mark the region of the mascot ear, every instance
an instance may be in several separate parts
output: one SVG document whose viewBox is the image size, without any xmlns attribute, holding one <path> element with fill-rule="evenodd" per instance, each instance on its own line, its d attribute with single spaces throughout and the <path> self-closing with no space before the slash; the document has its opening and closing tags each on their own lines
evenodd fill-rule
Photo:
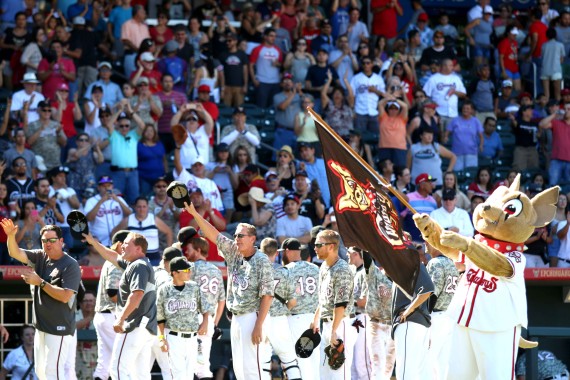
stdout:
<svg viewBox="0 0 570 380">
<path fill-rule="evenodd" d="M 537 214 L 537 218 L 533 225 L 536 227 L 542 227 L 551 222 L 555 215 L 556 214 L 557 204 L 560 188 L 559 186 L 556 186 L 543 191 L 531 199 L 531 203 Z"/>
<path fill-rule="evenodd" d="M 510 191 L 513 192 L 519 191 L 520 187 L 520 179 L 521 175 L 519 172 L 515 178 L 509 188 Z"/>
</svg>

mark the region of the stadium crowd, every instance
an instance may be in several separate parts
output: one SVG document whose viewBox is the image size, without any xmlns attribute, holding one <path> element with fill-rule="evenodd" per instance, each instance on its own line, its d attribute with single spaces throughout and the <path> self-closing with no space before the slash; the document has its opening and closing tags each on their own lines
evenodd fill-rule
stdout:
<svg viewBox="0 0 570 380">
<path fill-rule="evenodd" d="M 93 239 L 108 248 L 117 232 L 128 229 L 147 237 L 146 256 L 154 267 L 163 267 L 166 253 L 186 226 L 200 229 L 199 220 L 187 210 L 175 206 L 166 189 L 173 180 L 186 184 L 196 212 L 223 234 L 232 237 L 242 222 L 256 227 L 256 245 L 272 236 L 283 249 L 274 259 L 280 263 L 290 238 L 297 239 L 303 260 L 322 265 L 313 245 L 320 229 L 338 230 L 315 124 L 305 107 L 312 107 L 372 167 L 402 193 L 416 210 L 430 214 L 445 228 L 473 237 L 472 211 L 500 185 L 508 185 L 520 171 L 530 198 L 552 184 L 562 186 L 554 222 L 537 230 L 526 243 L 527 267 L 570 267 L 570 243 L 567 235 L 570 221 L 570 90 L 562 87 L 570 75 L 570 1 L 539 0 L 537 7 L 514 11 L 507 2 L 494 9 L 488 0 L 480 0 L 461 23 L 454 23 L 444 11 L 426 13 L 419 0 L 411 0 L 412 16 L 404 26 L 397 19 L 405 13 L 399 0 L 371 0 L 369 14 L 360 0 L 267 0 L 255 4 L 211 0 L 192 2 L 185 0 L 73 0 L 16 2 L 0 0 L 0 81 L 6 104 L 0 128 L 0 218 L 11 218 L 19 229 L 14 237 L 22 250 L 42 249 L 41 232 L 44 225 L 60 225 L 67 252 L 83 266 L 104 266 L 105 258 L 95 246 L 73 238 L 66 218 L 74 208 L 85 212 Z M 84 315 L 94 316 L 94 294 L 87 293 L 79 303 L 78 328 L 94 328 Z M 395 199 L 404 228 L 420 246 L 423 241 L 410 212 Z M 207 240 L 207 247 L 192 243 L 208 262 L 224 262 L 218 241 Z M 355 273 L 363 265 L 361 252 L 344 246 L 340 237 L 338 257 L 351 263 Z M 0 265 L 19 264 L 8 253 L 8 235 L 0 228 Z M 180 123 L 186 131 L 183 142 L 174 138 L 171 128 Z M 359 302 L 356 314 L 371 313 Z M 89 370 L 78 371 L 79 378 L 91 378 Z M 379 321 L 392 318 L 389 313 L 373 317 Z M 361 378 L 356 363 L 353 378 Z M 97 360 L 81 357 L 94 366 Z"/>
</svg>

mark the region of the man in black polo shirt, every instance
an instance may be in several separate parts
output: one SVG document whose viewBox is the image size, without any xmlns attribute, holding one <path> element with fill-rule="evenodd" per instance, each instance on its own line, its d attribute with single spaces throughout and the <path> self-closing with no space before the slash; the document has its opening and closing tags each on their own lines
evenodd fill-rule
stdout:
<svg viewBox="0 0 570 380">
<path fill-rule="evenodd" d="M 40 232 L 43 250 L 24 250 L 19 248 L 15 238 L 18 228 L 10 219 L 2 219 L 1 224 L 8 238 L 7 243 L 10 256 L 34 269 L 21 275 L 25 282 L 32 286 L 33 302 L 33 323 L 37 331 L 34 340 L 34 358 L 36 375 L 41 379 L 63 379 L 65 375 L 65 366 L 76 329 L 75 319 L 76 297 L 81 278 L 80 268 L 77 261 L 63 252 L 63 240 L 61 228 L 53 225 L 45 225 Z"/>
<path fill-rule="evenodd" d="M 244 51 L 238 49 L 238 38 L 233 32 L 226 35 L 226 43 L 229 51 L 223 53 L 220 59 L 224 67 L 225 86 L 222 92 L 223 101 L 226 106 L 237 107 L 241 106 L 244 101 L 244 96 L 247 92 L 248 80 L 248 58 Z"/>
<path fill-rule="evenodd" d="M 519 110 L 519 115 L 516 119 L 513 114 L 509 114 L 512 124 L 513 133 L 515 137 L 515 143 L 514 156 L 512 168 L 519 172 L 524 170 L 538 168 L 539 164 L 537 145 L 540 133 L 537 122 L 533 120 L 533 110 L 532 105 L 522 105 Z"/>
</svg>

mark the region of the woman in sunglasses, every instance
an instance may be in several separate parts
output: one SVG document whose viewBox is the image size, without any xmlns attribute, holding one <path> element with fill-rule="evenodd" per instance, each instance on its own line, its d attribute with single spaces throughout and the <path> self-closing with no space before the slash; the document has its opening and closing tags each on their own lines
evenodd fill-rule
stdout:
<svg viewBox="0 0 570 380">
<path fill-rule="evenodd" d="M 67 158 L 67 165 L 70 170 L 68 177 L 69 186 L 76 190 L 81 195 L 86 188 L 94 186 L 96 177 L 95 174 L 96 166 L 103 163 L 104 157 L 102 152 L 98 144 L 90 141 L 88 133 L 80 133 L 77 137 L 76 141 L 77 147 L 69 150 Z"/>
</svg>

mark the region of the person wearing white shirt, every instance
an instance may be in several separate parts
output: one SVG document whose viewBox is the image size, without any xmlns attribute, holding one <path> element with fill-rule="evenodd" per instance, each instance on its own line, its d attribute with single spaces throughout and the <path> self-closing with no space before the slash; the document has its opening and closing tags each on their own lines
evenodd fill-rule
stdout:
<svg viewBox="0 0 570 380">
<path fill-rule="evenodd" d="M 253 163 L 257 163 L 256 148 L 260 143 L 260 135 L 256 127 L 250 124 L 246 124 L 246 120 L 247 116 L 243 107 L 236 107 L 233 113 L 233 123 L 224 127 L 221 132 L 221 143 L 226 143 L 229 147 L 229 151 L 233 157 L 235 151 L 238 146 L 244 146 L 248 151 Z"/>
<path fill-rule="evenodd" d="M 178 111 L 171 120 L 171 126 L 179 124 L 183 125 L 187 131 L 188 137 L 182 145 L 175 148 L 180 151 L 180 160 L 183 168 L 190 168 L 194 162 L 199 161 L 203 163 L 209 163 L 210 149 L 209 139 L 212 133 L 214 126 L 214 122 L 210 114 L 204 108 L 201 103 L 188 103 L 181 106 Z M 205 121 L 200 125 L 200 120 Z"/>
<path fill-rule="evenodd" d="M 483 17 L 483 11 L 485 7 L 486 6 L 490 5 L 490 0 L 479 0 L 479 4 L 475 5 L 474 7 L 470 9 L 467 15 L 468 20 L 468 24 L 475 20 Z M 493 21 L 492 17 L 491 19 L 491 23 Z"/>
<path fill-rule="evenodd" d="M 354 108 L 356 115 L 354 125 L 355 129 L 363 131 L 379 132 L 378 109 L 379 96 L 383 96 L 385 89 L 385 82 L 380 76 L 372 71 L 372 59 L 369 57 L 363 57 L 362 62 L 363 71 L 353 77 L 350 83 L 355 99 Z"/>
<path fill-rule="evenodd" d="M 19 118 L 23 120 L 24 103 L 30 102 L 27 113 L 27 119 L 28 125 L 33 122 L 39 120 L 39 115 L 37 111 L 39 102 L 44 101 L 45 97 L 40 93 L 36 91 L 37 85 L 40 81 L 36 77 L 35 73 L 26 73 L 22 81 L 24 89 L 16 92 L 13 94 L 10 112 L 14 113 L 18 113 Z"/>
<path fill-rule="evenodd" d="M 442 207 L 439 208 L 431 212 L 430 217 L 439 223 L 442 228 L 453 231 L 467 237 L 473 237 L 474 233 L 474 228 L 468 213 L 464 210 L 456 207 L 456 193 L 454 189 L 450 188 L 445 188 L 442 193 Z"/>
<path fill-rule="evenodd" d="M 359 47 L 360 43 L 368 44 L 369 40 L 369 33 L 368 28 L 360 19 L 360 10 L 357 8 L 351 8 L 349 12 L 349 23 L 347 33 L 350 49 L 355 53 L 357 52 Z"/>
<path fill-rule="evenodd" d="M 466 97 L 466 89 L 460 77 L 453 72 L 453 61 L 450 59 L 444 59 L 441 64 L 441 71 L 431 76 L 423 88 L 425 94 L 438 105 L 437 112 L 440 115 L 442 132 L 445 128 L 452 119 L 458 116 L 458 99 Z"/>
</svg>

